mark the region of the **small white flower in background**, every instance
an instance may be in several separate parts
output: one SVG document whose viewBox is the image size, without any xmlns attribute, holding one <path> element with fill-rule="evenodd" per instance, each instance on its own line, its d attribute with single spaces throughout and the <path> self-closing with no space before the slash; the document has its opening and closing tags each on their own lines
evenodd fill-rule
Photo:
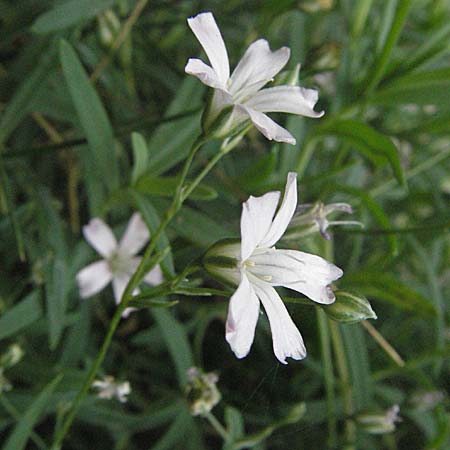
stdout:
<svg viewBox="0 0 450 450">
<path fill-rule="evenodd" d="M 98 293 L 112 281 L 113 290 L 116 303 L 119 303 L 125 288 L 140 262 L 141 257 L 135 256 L 145 245 L 150 237 L 148 229 L 139 213 L 134 213 L 130 220 L 122 238 L 118 244 L 111 229 L 99 218 L 92 219 L 89 224 L 83 227 L 83 233 L 85 238 L 94 249 L 104 258 L 91 264 L 79 271 L 76 277 L 81 297 L 86 298 Z M 163 281 L 161 268 L 157 266 L 144 277 L 144 281 L 151 285 L 158 285 Z M 133 309 L 128 307 L 123 314 L 127 316 Z M 136 289 L 133 294 L 135 295 L 140 291 Z"/>
<path fill-rule="evenodd" d="M 362 426 L 365 431 L 372 434 L 383 434 L 392 432 L 395 430 L 397 422 L 401 422 L 402 420 L 399 416 L 400 409 L 399 405 L 394 405 L 383 414 L 363 414 L 359 415 L 356 419 L 358 424 Z"/>
<path fill-rule="evenodd" d="M 337 212 L 344 212 L 348 214 L 353 214 L 352 207 L 346 203 L 333 203 L 325 205 L 320 201 L 314 204 L 309 204 L 299 205 L 286 233 L 284 239 L 296 239 L 305 236 L 314 232 L 319 231 L 323 238 L 329 240 L 330 236 L 327 231 L 330 226 L 343 225 L 354 225 L 362 227 L 362 223 L 357 221 L 337 220 L 328 220 L 328 215 Z"/>
<path fill-rule="evenodd" d="M 125 403 L 127 401 L 127 397 L 131 392 L 130 383 L 127 381 L 119 383 L 120 382 L 115 382 L 114 376 L 105 376 L 103 380 L 95 380 L 92 385 L 93 388 L 98 389 L 98 397 L 104 399 L 110 399 L 115 398 L 121 402 L 121 403 Z"/>
<path fill-rule="evenodd" d="M 243 205 L 241 220 L 241 244 L 230 241 L 214 245 L 205 256 L 205 267 L 212 273 L 239 285 L 230 300 L 226 328 L 226 338 L 237 358 L 244 358 L 250 350 L 253 340 L 261 302 L 269 319 L 272 335 L 274 352 L 279 361 L 285 364 L 287 356 L 298 360 L 306 357 L 306 350 L 299 331 L 293 322 L 283 302 L 274 287 L 281 286 L 300 292 L 316 302 L 327 305 L 335 301 L 335 297 L 329 285 L 343 274 L 342 270 L 318 256 L 294 250 L 278 250 L 274 246 L 284 233 L 295 212 L 297 205 L 297 174 L 289 173 L 283 200 L 276 214 L 281 192 L 270 192 L 260 197 L 250 197 Z M 207 262 L 221 259 L 229 259 L 228 267 L 216 268 Z M 232 265 L 233 257 L 236 262 Z"/>
<path fill-rule="evenodd" d="M 9 381 L 4 375 L 4 371 L 12 367 L 20 362 L 24 355 L 23 349 L 17 344 L 12 344 L 5 353 L 1 355 L 0 360 L 0 393 L 9 391 L 12 389 L 12 385 Z"/>
<path fill-rule="evenodd" d="M 291 144 L 295 144 L 295 138 L 285 129 L 268 117 L 265 113 L 270 112 L 285 112 L 310 117 L 320 117 L 325 113 L 313 111 L 318 98 L 318 91 L 297 86 L 278 86 L 262 89 L 286 64 L 290 56 L 290 48 L 284 47 L 272 52 L 266 40 L 260 39 L 251 44 L 231 75 L 227 51 L 222 36 L 211 12 L 204 12 L 188 19 L 188 23 L 206 53 L 211 64 L 210 67 L 199 59 L 189 58 L 184 72 L 195 76 L 208 86 L 214 88 L 214 94 L 207 113 L 206 126 L 210 126 L 223 110 L 230 107 L 232 112 L 226 123 L 216 135 L 223 138 L 249 119 L 267 139 Z"/>
<path fill-rule="evenodd" d="M 186 389 L 186 395 L 192 415 L 196 416 L 206 414 L 211 411 L 216 404 L 221 400 L 221 395 L 216 385 L 218 381 L 218 375 L 214 372 L 205 373 L 196 367 L 192 367 L 187 370 L 188 382 Z"/>
</svg>

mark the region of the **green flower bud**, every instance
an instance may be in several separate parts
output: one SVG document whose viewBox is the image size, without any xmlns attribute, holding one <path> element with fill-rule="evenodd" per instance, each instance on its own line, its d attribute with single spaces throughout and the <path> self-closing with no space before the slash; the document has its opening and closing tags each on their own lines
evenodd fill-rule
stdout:
<svg viewBox="0 0 450 450">
<path fill-rule="evenodd" d="M 361 414 L 356 417 L 356 421 L 359 426 L 365 431 L 371 434 L 384 434 L 389 433 L 394 431 L 396 427 L 395 424 L 397 422 L 401 422 L 401 418 L 398 415 L 400 409 L 398 405 L 395 405 L 390 408 L 384 413 L 376 414 Z"/>
<path fill-rule="evenodd" d="M 363 320 L 370 319 L 377 319 L 377 315 L 373 310 L 368 300 L 362 295 L 344 291 L 336 291 L 335 294 L 336 298 L 335 302 L 329 305 L 321 305 L 326 314 L 332 319 L 336 321 L 349 324 L 350 323 L 356 323 Z"/>
<path fill-rule="evenodd" d="M 104 47 L 110 49 L 120 29 L 120 21 L 112 10 L 107 10 L 99 15 L 97 19 L 98 23 L 98 31 L 99 39 L 101 43 Z"/>
<path fill-rule="evenodd" d="M 218 376 L 215 372 L 204 373 L 199 369 L 195 367 L 191 367 L 188 371 L 188 384 L 186 390 L 186 397 L 187 397 L 192 415 L 203 415 L 211 411 L 216 404 L 221 400 L 221 395 L 216 386 L 218 380 Z"/>
<path fill-rule="evenodd" d="M 15 365 L 23 358 L 24 352 L 21 347 L 17 344 L 12 344 L 4 354 L 0 358 L 0 367 L 3 369 L 7 369 Z"/>
<path fill-rule="evenodd" d="M 241 245 L 239 239 L 223 239 L 212 245 L 206 252 L 203 258 L 202 262 L 205 269 L 211 276 L 228 285 L 238 286 L 240 281 L 240 251 Z"/>
</svg>

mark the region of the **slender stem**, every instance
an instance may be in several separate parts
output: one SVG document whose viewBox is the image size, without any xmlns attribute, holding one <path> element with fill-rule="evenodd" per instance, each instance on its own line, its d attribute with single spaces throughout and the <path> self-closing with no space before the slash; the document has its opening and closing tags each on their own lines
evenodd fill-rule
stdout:
<svg viewBox="0 0 450 450">
<path fill-rule="evenodd" d="M 229 440 L 229 436 L 227 431 L 226 430 L 223 426 L 211 412 L 208 412 L 204 414 L 204 416 L 210 423 L 217 432 L 224 440 L 224 441 L 228 441 Z"/>
<path fill-rule="evenodd" d="M 122 314 L 127 307 L 132 297 L 132 293 L 147 272 L 152 268 L 147 264 L 157 244 L 159 238 L 166 227 L 181 207 L 183 203 L 211 169 L 218 161 L 222 157 L 232 149 L 229 147 L 225 147 L 218 153 L 214 157 L 202 171 L 187 188 L 183 188 L 188 172 L 193 160 L 194 156 L 206 139 L 203 135 L 196 140 L 191 149 L 182 171 L 173 201 L 156 231 L 152 236 L 138 267 L 128 283 L 122 296 L 122 298 L 112 319 L 102 346 L 89 372 L 81 389 L 78 393 L 66 418 L 60 430 L 57 435 L 53 445 L 52 450 L 58 450 L 72 423 L 83 399 L 86 395 L 94 379 L 97 372 L 105 357 L 115 331 L 120 321 Z"/>
<path fill-rule="evenodd" d="M 302 179 L 309 161 L 310 161 L 314 151 L 316 143 L 316 138 L 313 137 L 306 141 L 306 142 L 301 153 L 296 167 L 296 171 L 298 175 L 298 179 Z"/>
<path fill-rule="evenodd" d="M 337 323 L 329 320 L 329 324 L 332 337 L 332 342 L 335 354 L 337 369 L 339 374 L 344 406 L 344 411 L 347 417 L 351 417 L 354 413 L 354 407 L 350 374 L 345 353 L 345 350 L 342 339 L 341 332 Z M 351 450 L 355 450 L 356 429 L 353 420 L 347 418 L 345 427 L 346 429 L 346 443 L 347 445 L 346 449 Z"/>
<path fill-rule="evenodd" d="M 335 384 L 331 354 L 330 339 L 327 316 L 325 312 L 322 309 L 318 308 L 316 309 L 319 332 L 323 366 L 324 370 L 326 397 L 328 416 L 328 446 L 334 449 L 337 445 L 337 430 L 336 407 L 336 401 L 334 388 Z"/>
<path fill-rule="evenodd" d="M 382 348 L 386 353 L 397 365 L 401 367 L 405 366 L 405 362 L 398 353 L 381 334 L 381 333 L 376 330 L 374 326 L 369 323 L 369 322 L 365 320 L 361 322 L 363 326 L 368 332 L 371 336 Z"/>
</svg>

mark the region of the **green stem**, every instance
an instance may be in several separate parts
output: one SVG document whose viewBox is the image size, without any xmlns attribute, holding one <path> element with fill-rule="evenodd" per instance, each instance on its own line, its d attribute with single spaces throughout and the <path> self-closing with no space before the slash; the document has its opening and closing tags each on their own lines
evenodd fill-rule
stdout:
<svg viewBox="0 0 450 450">
<path fill-rule="evenodd" d="M 319 332 L 323 366 L 324 370 L 326 396 L 326 400 L 328 413 L 328 446 L 331 448 L 336 448 L 337 444 L 337 430 L 336 407 L 336 401 L 334 388 L 335 384 L 332 362 L 328 321 L 326 314 L 322 309 L 318 308 L 316 310 Z"/>
<path fill-rule="evenodd" d="M 302 179 L 309 161 L 310 161 L 314 151 L 317 139 L 315 138 L 311 138 L 307 140 L 300 155 L 298 162 L 297 161 L 296 171 L 298 175 L 298 180 Z"/>
<path fill-rule="evenodd" d="M 159 238 L 169 223 L 180 209 L 183 203 L 217 162 L 227 153 L 233 148 L 229 146 L 223 146 L 221 149 L 187 188 L 183 186 L 195 155 L 202 145 L 206 140 L 205 136 L 200 136 L 194 143 L 186 160 L 179 181 L 173 201 L 156 231 L 152 236 L 138 267 L 128 283 L 122 296 L 122 298 L 112 319 L 102 346 L 89 372 L 81 389 L 78 393 L 66 418 L 62 426 L 55 439 L 52 450 L 58 450 L 73 421 L 82 401 L 86 395 L 95 377 L 97 372 L 105 357 L 115 331 L 120 321 L 122 314 L 127 307 L 132 297 L 133 292 L 140 282 L 145 274 L 153 268 L 147 264 L 157 244 Z"/>
<path fill-rule="evenodd" d="M 338 373 L 339 375 L 343 399 L 344 411 L 347 417 L 351 417 L 354 413 L 354 409 L 350 373 L 348 366 L 341 334 L 338 324 L 335 322 L 329 321 L 330 328 Z M 347 446 L 346 449 L 351 450 L 355 450 L 356 429 L 353 420 L 347 418 L 345 427 L 346 433 L 346 442 Z"/>
<path fill-rule="evenodd" d="M 229 440 L 229 436 L 227 431 L 226 430 L 223 426 L 211 412 L 209 412 L 204 414 L 204 416 L 210 423 L 217 432 L 224 440 L 224 441 L 228 441 Z"/>
</svg>

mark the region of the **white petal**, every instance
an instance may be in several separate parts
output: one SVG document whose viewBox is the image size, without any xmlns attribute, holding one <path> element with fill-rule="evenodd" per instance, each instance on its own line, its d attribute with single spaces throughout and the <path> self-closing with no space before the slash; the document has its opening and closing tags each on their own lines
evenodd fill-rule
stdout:
<svg viewBox="0 0 450 450">
<path fill-rule="evenodd" d="M 289 172 L 288 174 L 286 186 L 282 203 L 277 213 L 267 234 L 261 242 L 259 246 L 266 247 L 271 247 L 279 240 L 286 230 L 296 210 L 297 204 L 297 174 L 294 172 Z"/>
<path fill-rule="evenodd" d="M 122 296 L 127 285 L 130 279 L 130 277 L 125 275 L 115 276 L 112 282 L 113 288 L 114 297 L 116 304 L 119 304 L 122 298 Z"/>
<path fill-rule="evenodd" d="M 187 63 L 185 67 L 185 72 L 191 75 L 195 76 L 200 79 L 201 82 L 206 85 L 215 88 L 219 88 L 223 86 L 217 76 L 216 72 L 209 66 L 198 59 L 190 58 Z"/>
<path fill-rule="evenodd" d="M 253 255 L 252 260 L 255 264 L 251 269 L 252 274 L 261 277 L 271 277 L 270 282 L 273 286 L 283 286 L 301 293 L 305 295 L 315 302 L 323 304 L 329 304 L 334 302 L 335 298 L 334 294 L 328 286 L 343 275 L 343 271 L 333 264 L 318 256 L 294 250 L 278 250 L 272 249 L 263 254 L 254 256 Z"/>
<path fill-rule="evenodd" d="M 314 107 L 318 99 L 318 91 L 312 89 L 308 89 L 297 86 L 276 86 L 259 91 L 244 104 L 257 111 L 264 112 L 285 112 L 315 118 L 323 116 L 324 112 L 318 112 L 314 111 Z"/>
<path fill-rule="evenodd" d="M 266 235 L 270 228 L 280 196 L 280 192 L 274 191 L 259 197 L 250 196 L 248 200 L 243 205 L 240 225 L 241 231 L 241 258 L 243 262 L 251 255 L 259 243 Z"/>
<path fill-rule="evenodd" d="M 138 253 L 144 246 L 148 242 L 150 235 L 147 226 L 139 213 L 134 213 L 128 223 L 127 227 L 123 236 L 119 244 L 119 251 L 130 255 L 134 255 Z"/>
<path fill-rule="evenodd" d="M 145 275 L 143 280 L 148 284 L 154 286 L 156 286 L 162 283 L 164 278 L 163 273 L 159 265 L 155 267 L 150 271 L 150 272 Z"/>
<path fill-rule="evenodd" d="M 249 116 L 251 120 L 256 127 L 267 139 L 290 144 L 295 146 L 296 139 L 285 129 L 279 125 L 271 119 L 265 114 L 243 105 L 239 105 Z"/>
<path fill-rule="evenodd" d="M 191 29 L 199 41 L 205 51 L 222 87 L 225 88 L 229 77 L 229 64 L 227 52 L 224 42 L 219 29 L 215 21 L 212 13 L 207 12 L 205 13 L 201 13 L 194 17 L 188 19 L 188 23 Z"/>
<path fill-rule="evenodd" d="M 278 360 L 283 364 L 287 364 L 286 360 L 287 356 L 297 360 L 303 359 L 306 355 L 306 351 L 301 334 L 291 318 L 282 300 L 273 287 L 265 283 L 258 283 L 253 285 L 256 294 L 263 304 L 265 310 L 269 320 L 272 334 L 274 352 Z"/>
<path fill-rule="evenodd" d="M 276 75 L 285 65 L 289 59 L 290 55 L 290 50 L 286 47 L 281 48 L 276 51 L 272 52 L 267 41 L 263 39 L 259 39 L 250 45 L 236 67 L 231 76 L 230 92 L 237 98 L 244 100 L 255 93 Z"/>
<path fill-rule="evenodd" d="M 239 286 L 233 295 L 230 300 L 226 325 L 226 339 L 235 354 L 239 358 L 244 358 L 249 352 L 254 339 L 255 329 L 259 313 L 259 302 L 253 289 L 247 277 L 243 275 Z"/>
<path fill-rule="evenodd" d="M 103 260 L 92 263 L 84 268 L 76 274 L 76 279 L 81 297 L 86 298 L 91 296 L 102 290 L 112 279 L 112 275 L 107 262 Z"/>
<path fill-rule="evenodd" d="M 108 225 L 105 224 L 102 220 L 98 218 L 93 218 L 87 225 L 83 226 L 83 234 L 85 238 L 96 251 L 103 257 L 108 258 L 117 248 L 117 242 L 114 235 Z"/>
</svg>

